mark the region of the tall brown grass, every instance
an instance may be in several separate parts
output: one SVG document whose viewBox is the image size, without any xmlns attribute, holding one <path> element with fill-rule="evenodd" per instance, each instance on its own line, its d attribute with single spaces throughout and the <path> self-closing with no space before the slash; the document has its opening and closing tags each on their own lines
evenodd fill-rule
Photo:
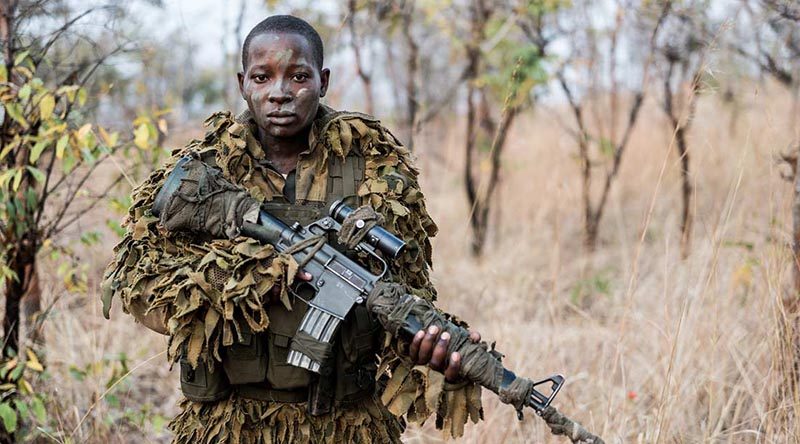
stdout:
<svg viewBox="0 0 800 444">
<path fill-rule="evenodd" d="M 696 221 L 691 256 L 681 260 L 679 219 L 680 203 L 679 163 L 671 144 L 671 133 L 657 110 L 648 107 L 626 155 L 603 222 L 599 250 L 589 255 L 582 246 L 579 174 L 572 141 L 549 112 L 540 111 L 523 116 L 511 130 L 488 251 L 481 261 L 470 258 L 468 213 L 461 181 L 463 130 L 442 127 L 432 129 L 420 139 L 418 156 L 430 209 L 441 230 L 434 243 L 434 277 L 441 307 L 466 319 L 507 356 L 505 362 L 518 373 L 535 378 L 557 372 L 567 375 L 567 384 L 555 402 L 559 408 L 611 442 L 636 443 L 799 442 L 798 397 L 783 390 L 782 298 L 790 281 L 791 185 L 780 177 L 776 156 L 798 138 L 798 117 L 789 115 L 790 103 L 777 90 L 768 94 L 754 85 L 747 99 L 750 106 L 731 127 L 730 112 L 713 97 L 703 98 L 691 136 Z M 60 297 L 46 327 L 46 353 L 51 375 L 46 388 L 54 399 L 49 413 L 60 420 L 58 441 L 69 435 L 76 442 L 162 442 L 170 440 L 162 421 L 175 413 L 179 395 L 176 372 L 170 372 L 163 354 L 165 339 L 135 323 L 116 306 L 110 322 L 101 318 L 97 288 L 103 265 L 109 260 L 114 237 L 108 236 L 104 245 L 85 252 L 94 291 L 85 298 Z M 552 437 L 532 412 L 519 422 L 513 409 L 485 392 L 485 421 L 469 427 L 461 443 L 568 442 L 564 437 Z M 430 422 L 423 427 L 411 427 L 404 436 L 410 442 L 437 442 L 443 439 Z M 102 360 L 126 352 L 129 373 L 109 391 L 106 384 L 119 359 Z M 81 381 L 69 367 L 90 368 Z"/>
</svg>

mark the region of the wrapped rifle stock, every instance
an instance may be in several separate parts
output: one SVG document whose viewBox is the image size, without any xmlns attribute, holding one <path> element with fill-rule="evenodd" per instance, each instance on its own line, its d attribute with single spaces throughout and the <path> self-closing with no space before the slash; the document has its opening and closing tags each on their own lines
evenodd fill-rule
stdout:
<svg viewBox="0 0 800 444">
<path fill-rule="evenodd" d="M 155 199 L 152 212 L 168 230 L 184 230 L 208 235 L 234 237 L 241 234 L 272 245 L 278 252 L 292 255 L 301 267 L 313 277 L 307 284 L 315 290 L 315 297 L 308 302 L 309 308 L 290 345 L 287 363 L 319 373 L 324 364 L 320 350 L 328 348 L 343 320 L 356 304 L 365 304 L 390 334 L 408 341 L 420 330 L 435 326 L 451 335 L 447 353 L 459 352 L 463 358 L 459 375 L 496 393 L 502 402 L 514 405 L 521 420 L 523 408 L 530 407 L 547 421 L 553 433 L 566 435 L 574 442 L 598 444 L 604 442 L 556 411 L 550 404 L 564 384 L 562 375 L 554 375 L 537 382 L 516 375 L 502 366 L 500 353 L 488 349 L 486 343 L 475 344 L 469 340 L 469 332 L 451 322 L 427 301 L 407 293 L 402 285 L 392 283 L 386 275 L 388 268 L 384 258 L 393 259 L 402 254 L 405 243 L 378 225 L 379 219 L 371 208 L 365 206 L 355 210 L 338 201 L 330 206 L 329 215 L 306 226 L 296 223 L 289 226 L 260 208 L 257 202 L 241 189 L 222 178 L 219 170 L 191 157 L 180 158 Z M 327 242 L 330 234 L 337 234 L 340 248 L 366 253 L 382 264 L 382 272 L 374 274 Z"/>
</svg>

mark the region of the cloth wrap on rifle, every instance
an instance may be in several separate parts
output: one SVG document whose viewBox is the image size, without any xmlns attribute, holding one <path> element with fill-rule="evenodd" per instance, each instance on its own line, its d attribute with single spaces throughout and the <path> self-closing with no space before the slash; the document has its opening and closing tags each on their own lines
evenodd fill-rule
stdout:
<svg viewBox="0 0 800 444">
<path fill-rule="evenodd" d="M 419 329 L 426 329 L 435 324 L 442 332 L 447 331 L 451 336 L 448 347 L 447 353 L 459 352 L 461 356 L 461 376 L 498 394 L 501 401 L 514 406 L 518 411 L 527 405 L 534 387 L 534 381 L 519 376 L 506 387 L 501 387 L 504 369 L 500 360 L 502 355 L 494 350 L 490 350 L 485 342 L 477 343 L 470 341 L 468 331 L 448 321 L 443 314 L 434 308 L 430 302 L 407 293 L 402 285 L 385 282 L 380 282 L 367 297 L 367 308 L 376 315 L 383 326 L 394 336 L 398 336 L 409 316 L 413 315 L 420 321 Z M 561 414 L 553 406 L 549 406 L 541 413 L 554 435 L 567 435 L 575 444 L 605 444 L 602 439 L 590 433 L 578 423 Z"/>
<path fill-rule="evenodd" d="M 526 406 L 535 382 L 519 376 L 507 387 L 501 387 L 504 369 L 499 359 L 501 355 L 488 349 L 486 343 L 474 343 L 470 340 L 468 331 L 448 321 L 443 314 L 434 308 L 430 302 L 407 293 L 402 285 L 382 282 L 377 285 L 367 298 L 367 308 L 378 316 L 379 320 L 392 335 L 397 336 L 410 315 L 415 315 L 420 322 L 422 330 L 435 325 L 443 332 L 447 331 L 451 337 L 448 347 L 448 353 L 459 352 L 461 356 L 461 375 L 467 379 L 493 391 L 498 394 L 502 402 L 512 405 L 519 410 Z"/>
<path fill-rule="evenodd" d="M 259 212 L 259 203 L 251 197 L 241 188 L 234 185 L 224 178 L 220 170 L 195 158 L 181 165 L 185 173 L 177 187 L 166 202 L 154 204 L 160 206 L 160 222 L 168 231 L 186 231 L 209 235 L 216 238 L 225 238 L 232 239 L 238 236 L 243 221 L 256 223 Z"/>
<path fill-rule="evenodd" d="M 338 236 L 338 242 L 347 248 L 352 250 L 359 244 L 372 228 L 378 225 L 382 225 L 385 221 L 383 216 L 375 211 L 371 206 L 363 205 L 352 212 L 342 221 Z M 359 228 L 357 221 L 363 222 Z"/>
</svg>

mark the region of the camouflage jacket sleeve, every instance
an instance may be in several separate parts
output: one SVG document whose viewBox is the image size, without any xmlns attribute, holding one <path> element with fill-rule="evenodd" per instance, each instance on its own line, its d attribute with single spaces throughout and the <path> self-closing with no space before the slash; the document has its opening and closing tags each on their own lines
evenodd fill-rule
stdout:
<svg viewBox="0 0 800 444">
<path fill-rule="evenodd" d="M 266 309 L 268 290 L 275 284 L 281 285 L 284 303 L 288 303 L 286 276 L 294 276 L 296 264 L 289 256 L 276 255 L 273 248 L 242 237 L 232 240 L 215 240 L 203 241 L 186 235 L 165 232 L 150 211 L 154 198 L 175 162 L 184 152 L 180 152 L 163 168 L 155 171 L 132 192 L 133 203 L 123 225 L 127 232 L 115 249 L 115 258 L 106 269 L 103 282 L 104 313 L 108 318 L 108 309 L 113 298 L 120 300 L 125 312 L 132 313 L 140 320 L 150 315 L 162 316 L 169 338 L 168 356 L 173 361 L 185 353 L 192 365 L 196 365 L 199 359 L 220 358 L 220 347 L 232 344 L 235 335 L 239 335 L 245 322 L 254 333 L 265 330 L 268 324 Z"/>
<path fill-rule="evenodd" d="M 437 227 L 428 213 L 418 181 L 418 172 L 414 166 L 409 152 L 385 129 L 378 124 L 367 123 L 369 131 L 355 127 L 364 123 L 350 120 L 353 127 L 344 133 L 361 134 L 366 140 L 361 141 L 366 167 L 365 181 L 359 190 L 361 203 L 370 205 L 384 216 L 386 228 L 402 238 L 407 244 L 407 248 L 400 258 L 392 262 L 390 268 L 393 280 L 405 284 L 408 290 L 420 297 L 433 301 L 437 296 L 429 274 L 432 263 L 431 239 L 437 232 Z M 436 426 L 455 438 L 463 435 L 464 426 L 469 419 L 475 422 L 482 418 L 480 386 L 471 383 L 447 384 L 443 375 L 424 366 L 418 366 L 405 357 L 402 349 L 405 345 L 387 335 L 381 358 L 379 375 L 385 382 L 381 395 L 382 401 L 395 416 L 404 416 L 412 422 L 422 423 L 434 413 L 436 417 Z"/>
</svg>

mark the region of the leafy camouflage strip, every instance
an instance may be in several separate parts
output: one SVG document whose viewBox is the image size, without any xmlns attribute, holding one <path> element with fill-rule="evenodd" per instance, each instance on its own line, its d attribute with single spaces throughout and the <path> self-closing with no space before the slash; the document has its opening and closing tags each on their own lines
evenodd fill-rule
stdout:
<svg viewBox="0 0 800 444">
<path fill-rule="evenodd" d="M 282 283 L 284 304 L 290 303 L 284 289 L 288 277 L 294 277 L 294 261 L 274 254 L 273 248 L 242 239 L 194 243 L 188 238 L 159 231 L 155 219 L 147 212 L 171 165 L 154 172 L 135 192 L 126 227 L 128 232 L 116 250 L 117 258 L 107 269 L 104 287 L 122 300 L 126 310 L 135 313 L 136 303 L 147 306 L 149 312 L 163 310 L 168 320 L 170 358 L 177 359 L 182 346 L 186 345 L 193 365 L 198 357 L 219 357 L 220 347 L 230 344 L 244 321 L 256 332 L 263 331 L 269 324 L 264 308 L 266 290 L 275 283 Z M 386 228 L 403 238 L 408 244 L 404 254 L 390 265 L 393 279 L 406 285 L 413 294 L 433 301 L 437 295 L 429 277 L 432 256 L 430 239 L 438 230 L 427 211 L 410 153 L 376 120 L 358 113 L 337 113 L 323 107 L 312 129 L 309 151 L 300 155 L 297 172 L 297 201 L 323 203 L 326 195 L 329 155 L 345 156 L 353 149 L 359 150 L 365 160 L 365 180 L 358 191 L 361 204 L 369 204 L 384 217 Z M 422 422 L 433 413 L 437 413 L 437 426 L 446 427 L 453 436 L 460 436 L 467 418 L 480 418 L 479 388 L 470 385 L 447 391 L 437 381 L 438 373 L 425 371 L 400 358 L 397 342 L 387 338 L 381 357 L 381 375 L 389 376 L 389 384 L 381 397 L 396 415 Z M 265 156 L 246 112 L 235 119 L 230 113 L 216 113 L 206 120 L 207 132 L 204 139 L 194 141 L 173 156 L 172 164 L 183 154 L 193 151 L 216 162 L 228 179 L 244 187 L 258 200 L 270 200 L 282 195 L 282 177 L 258 163 Z"/>
<path fill-rule="evenodd" d="M 181 403 L 182 412 L 172 420 L 169 427 L 175 434 L 173 444 L 210 444 L 214 443 L 251 444 L 359 443 L 363 444 L 374 443 L 386 444 L 399 443 L 403 427 L 400 421 L 390 413 L 377 400 L 368 399 L 345 408 L 338 408 L 328 415 L 316 417 L 307 414 L 305 404 L 273 403 L 242 398 L 234 394 L 229 398 L 216 403 L 202 403 L 185 400 Z"/>
<path fill-rule="evenodd" d="M 168 356 L 173 361 L 178 359 L 184 346 L 190 363 L 195 367 L 200 357 L 207 361 L 210 356 L 220 360 L 220 347 L 232 344 L 235 336 L 240 336 L 244 323 L 254 332 L 264 331 L 269 326 L 266 313 L 267 291 L 276 283 L 282 287 L 282 299 L 288 303 L 286 276 L 293 276 L 297 265 L 290 256 L 276 256 L 273 248 L 245 238 L 197 243 L 192 238 L 162 231 L 156 218 L 149 213 L 153 200 L 165 177 L 165 172 L 171 170 L 173 162 L 154 173 L 133 192 L 133 203 L 126 223 L 127 233 L 116 249 L 117 258 L 107 269 L 103 287 L 121 299 L 126 312 L 143 305 L 148 313 L 162 309 L 168 315 L 167 326 L 169 334 Z"/>
</svg>

